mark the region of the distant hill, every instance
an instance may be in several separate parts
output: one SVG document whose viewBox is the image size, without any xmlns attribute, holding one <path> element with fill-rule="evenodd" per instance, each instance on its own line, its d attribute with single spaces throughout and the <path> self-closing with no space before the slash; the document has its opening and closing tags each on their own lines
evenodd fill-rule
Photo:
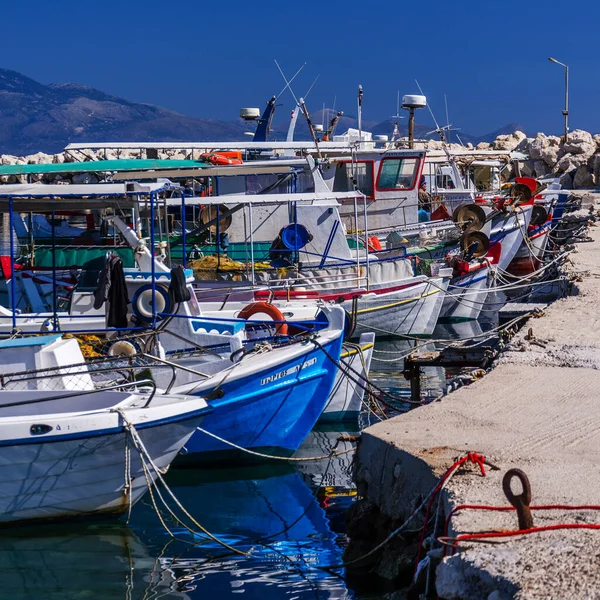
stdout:
<svg viewBox="0 0 600 600">
<path fill-rule="evenodd" d="M 224 121 L 189 117 L 154 105 L 131 102 L 90 87 L 69 83 L 44 85 L 15 71 L 0 69 L 0 154 L 26 155 L 37 152 L 58 153 L 70 142 L 131 141 L 224 141 L 249 140 L 243 133 L 248 130 L 241 120 Z M 463 142 L 476 144 L 481 141 L 493 141 L 497 135 L 523 128 L 516 124 L 509 124 L 484 136 L 473 136 L 461 131 L 450 133 L 455 142 L 457 132 Z M 393 121 L 389 119 L 382 122 L 363 120 L 363 129 L 374 133 L 392 135 Z M 289 122 L 279 112 L 275 119 L 271 139 L 284 140 Z M 344 115 L 337 126 L 336 133 L 341 134 L 350 127 L 357 128 L 357 118 L 353 115 Z M 326 128 L 334 112 L 327 109 L 324 116 L 321 110 L 311 113 L 313 124 L 321 123 Z M 299 118 L 296 131 L 296 140 L 309 140 L 309 133 L 304 118 Z M 415 131 L 417 137 L 437 139 L 437 134 L 431 133 L 431 126 L 416 124 Z M 407 134 L 406 119 L 400 124 L 402 136 Z"/>
<path fill-rule="evenodd" d="M 15 71 L 0 69 L 0 153 L 23 155 L 40 151 L 50 153 L 60 152 L 69 142 L 98 141 L 173 141 L 238 140 L 243 138 L 244 127 L 242 123 L 188 117 L 156 106 L 131 102 L 89 87 L 66 83 L 62 84 L 43 85 Z"/>
</svg>

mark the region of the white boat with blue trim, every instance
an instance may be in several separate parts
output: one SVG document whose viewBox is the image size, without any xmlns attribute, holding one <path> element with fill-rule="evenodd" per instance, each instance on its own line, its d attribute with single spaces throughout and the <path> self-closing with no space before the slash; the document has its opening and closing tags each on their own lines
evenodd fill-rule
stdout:
<svg viewBox="0 0 600 600">
<path fill-rule="evenodd" d="M 158 475 L 166 470 L 210 410 L 204 398 L 159 393 L 151 381 L 120 383 L 103 388 L 97 388 L 83 362 L 83 357 L 76 340 L 53 335 L 0 341 L 0 475 L 3 483 L 0 492 L 0 523 L 67 518 L 103 513 L 124 513 L 141 498 Z M 136 443 L 132 431 L 144 446 L 143 452 Z M 77 367 L 69 367 L 74 362 L 79 363 Z"/>
</svg>

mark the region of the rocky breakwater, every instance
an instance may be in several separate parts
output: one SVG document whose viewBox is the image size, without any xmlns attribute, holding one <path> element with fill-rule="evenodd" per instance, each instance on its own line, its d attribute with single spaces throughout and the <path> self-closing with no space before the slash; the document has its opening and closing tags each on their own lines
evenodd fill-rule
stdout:
<svg viewBox="0 0 600 600">
<path fill-rule="evenodd" d="M 0 165 L 11 165 L 58 164 L 88 162 L 103 160 L 132 159 L 148 158 L 145 151 L 135 150 L 87 150 L 83 153 L 73 154 L 66 152 L 48 154 L 41 152 L 21 157 L 7 154 L 0 155 Z M 16 175 L 0 175 L 0 183 L 18 183 L 37 182 L 67 184 L 97 183 L 100 179 L 92 172 L 69 173 L 63 173 Z M 189 152 L 177 150 L 161 150 L 153 157 L 160 159 L 186 160 L 192 158 Z M 198 161 L 198 152 L 195 152 L 194 159 Z"/>
<path fill-rule="evenodd" d="M 594 134 L 578 129 L 570 133 L 566 142 L 560 137 L 537 132 L 536 137 L 528 137 L 521 131 L 499 136 L 491 143 L 483 142 L 475 146 L 471 144 L 464 146 L 453 144 L 449 145 L 451 151 L 473 150 L 474 154 L 479 150 L 495 151 L 499 153 L 520 152 L 529 158 L 520 163 L 520 174 L 524 176 L 542 177 L 554 175 L 559 179 L 564 189 L 584 189 L 600 185 L 600 134 Z M 68 152 L 53 154 L 38 153 L 22 157 L 5 154 L 0 156 L 0 165 L 16 165 L 78 162 L 84 160 L 101 160 L 147 158 L 146 152 L 138 150 L 86 150 L 84 154 L 73 155 Z M 44 182 L 83 183 L 93 183 L 97 181 L 96 175 L 87 173 L 71 174 L 53 174 L 44 178 Z M 159 150 L 153 157 L 161 159 L 192 159 L 191 153 L 181 150 Z M 6 183 L 26 182 L 26 177 L 16 175 L 0 176 L 0 182 Z M 513 164 L 504 169 L 503 176 L 506 181 L 519 174 Z M 441 142 L 431 140 L 424 145 L 431 150 L 440 150 L 442 146 Z M 29 175 L 28 180 L 33 182 L 42 180 L 41 175 Z M 198 159 L 197 151 L 194 158 Z"/>
<path fill-rule="evenodd" d="M 545 177 L 553 175 L 560 179 L 563 189 L 586 189 L 600 184 L 600 134 L 593 135 L 586 131 L 578 129 L 570 132 L 566 143 L 561 137 L 539 133 L 534 137 L 528 137 L 521 131 L 499 136 L 491 143 L 483 142 L 476 145 L 468 144 L 466 148 L 475 152 L 479 150 L 503 152 L 521 152 L 529 158 L 520 164 L 520 174 L 524 176 Z M 518 174 L 514 166 L 503 171 L 503 176 L 507 181 Z M 441 142 L 432 141 L 427 144 L 428 149 L 441 149 Z M 452 143 L 449 149 L 465 151 L 465 147 Z"/>
</svg>

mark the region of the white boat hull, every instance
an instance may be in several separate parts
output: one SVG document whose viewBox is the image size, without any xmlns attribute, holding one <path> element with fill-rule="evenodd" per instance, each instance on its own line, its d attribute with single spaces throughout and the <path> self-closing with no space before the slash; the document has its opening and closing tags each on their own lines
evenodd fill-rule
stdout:
<svg viewBox="0 0 600 600">
<path fill-rule="evenodd" d="M 15 407 L 5 406 L 2 411 L 16 414 L 0 420 L 0 474 L 3 484 L 0 490 L 0 523 L 75 517 L 99 513 L 122 513 L 141 498 L 148 487 L 139 452 L 135 447 L 119 412 L 110 409 L 85 413 L 63 412 L 34 414 L 36 405 L 27 404 Z M 201 422 L 207 406 L 201 399 L 174 398 L 162 401 L 158 398 L 156 407 L 122 407 L 122 412 L 134 426 L 156 466 L 163 471 L 167 468 Z M 1 394 L 8 404 L 20 395 L 32 393 L 9 391 Z M 70 399 L 85 405 L 85 399 L 74 393 Z M 51 428 L 45 433 L 33 433 L 36 427 Z M 153 480 L 157 475 L 150 469 L 149 478 Z M 112 397 L 116 392 L 99 392 Z M 127 448 L 130 459 L 128 464 L 126 457 Z M 128 490 L 127 480 L 132 483 Z"/>
<path fill-rule="evenodd" d="M 415 285 L 392 292 L 380 294 L 371 293 L 365 294 L 358 299 L 356 332 L 374 330 L 379 335 L 427 337 L 432 335 L 440 313 L 448 284 L 448 278 L 432 278 Z"/>
<path fill-rule="evenodd" d="M 349 378 L 343 372 L 338 371 L 332 391 L 320 419 L 321 422 L 328 422 L 342 420 L 356 419 L 360 413 L 365 392 L 366 383 L 372 358 L 375 337 L 375 333 L 363 333 L 358 343 L 359 348 L 345 348 L 340 359 L 341 364 L 353 369 L 356 373 L 349 371 Z M 357 380 L 359 384 L 352 380 Z"/>
</svg>

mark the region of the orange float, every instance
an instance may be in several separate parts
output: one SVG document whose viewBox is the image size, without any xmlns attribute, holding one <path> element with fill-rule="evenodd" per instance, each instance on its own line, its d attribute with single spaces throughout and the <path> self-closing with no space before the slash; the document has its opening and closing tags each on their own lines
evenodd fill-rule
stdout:
<svg viewBox="0 0 600 600">
<path fill-rule="evenodd" d="M 267 302 L 258 301 L 250 304 L 242 309 L 238 315 L 239 319 L 247 319 L 256 314 L 266 314 L 274 321 L 278 322 L 276 325 L 276 333 L 280 335 L 287 335 L 288 331 L 288 326 L 285 322 L 285 318 L 281 311 L 275 306 Z"/>
</svg>

